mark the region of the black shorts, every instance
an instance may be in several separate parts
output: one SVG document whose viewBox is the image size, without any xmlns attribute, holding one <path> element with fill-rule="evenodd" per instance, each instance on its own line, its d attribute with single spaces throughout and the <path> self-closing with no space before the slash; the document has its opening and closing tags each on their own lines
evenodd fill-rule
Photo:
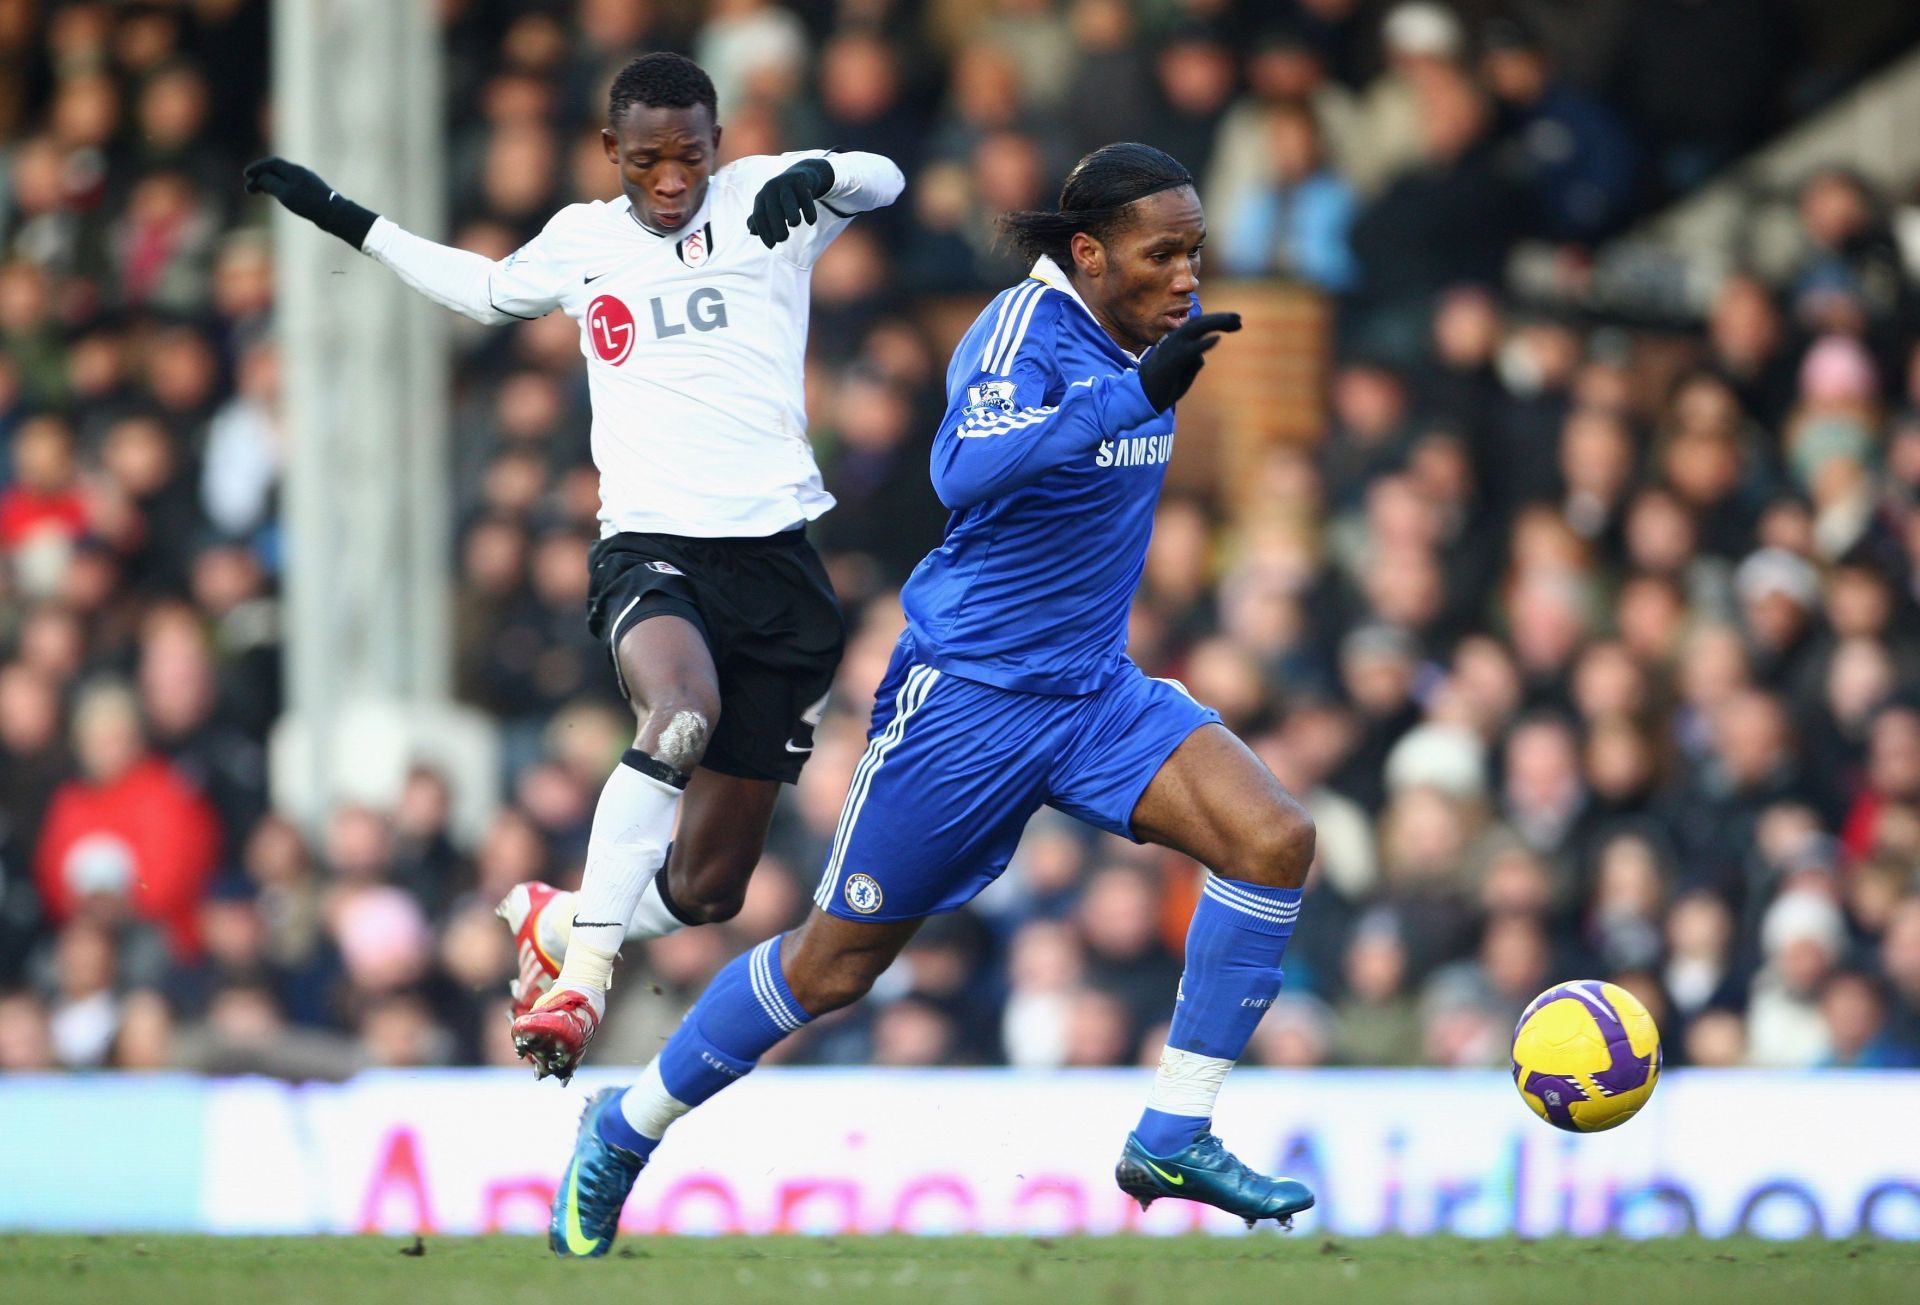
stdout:
<svg viewBox="0 0 1920 1305">
<path fill-rule="evenodd" d="M 701 764 L 729 776 L 794 783 L 813 745 L 813 735 L 844 648 L 844 623 L 826 571 L 801 528 L 762 538 L 696 538 L 663 534 L 623 533 L 600 540 L 590 552 L 588 628 L 607 650 L 623 692 L 628 692 L 615 653 L 620 640 L 638 622 L 657 615 L 680 615 L 701 631 L 716 666 L 721 703 L 720 717 Z"/>
</svg>

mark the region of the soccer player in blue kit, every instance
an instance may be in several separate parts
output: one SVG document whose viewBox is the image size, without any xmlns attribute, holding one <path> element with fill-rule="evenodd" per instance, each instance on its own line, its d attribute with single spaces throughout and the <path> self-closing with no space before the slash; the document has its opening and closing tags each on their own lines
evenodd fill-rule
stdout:
<svg viewBox="0 0 1920 1305">
<path fill-rule="evenodd" d="M 876 698 L 867 751 L 856 769 L 809 919 L 725 966 L 634 1087 L 603 1090 L 590 1100 L 553 1207 L 550 1245 L 563 1258 L 606 1254 L 626 1195 L 671 1122 L 744 1075 L 783 1037 L 866 994 L 927 916 L 960 908 L 1004 871 L 1028 818 L 1046 804 L 1113 833 L 1179 850 L 1209 868 L 1188 936 L 1167 1044 L 1142 1117 L 1123 1145 L 1115 1180 L 1144 1205 L 1163 1195 L 1204 1202 L 1245 1218 L 1287 1220 L 1315 1200 L 1300 1182 L 1256 1174 L 1210 1132 L 1214 1099 L 1282 982 L 1281 964 L 1315 846 L 1312 821 L 1250 750 L 1177 684 L 1148 677 L 1125 656 L 1128 617 L 1174 437 L 1174 409 L 1237 314 L 1200 314 L 1196 292 L 1206 222 L 1189 173 L 1169 155 L 1141 144 L 1098 149 L 1073 168 L 1055 212 L 1009 214 L 1002 228 L 1033 262 L 1030 278 L 996 297 L 961 341 L 948 373 L 948 405 L 932 454 L 933 483 L 952 514 L 944 543 L 919 565 L 901 594 L 908 623 Z"/>
</svg>

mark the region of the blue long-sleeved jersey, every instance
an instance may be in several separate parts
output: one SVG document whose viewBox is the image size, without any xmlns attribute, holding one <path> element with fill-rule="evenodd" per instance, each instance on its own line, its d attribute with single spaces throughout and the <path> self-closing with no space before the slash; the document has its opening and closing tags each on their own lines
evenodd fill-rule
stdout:
<svg viewBox="0 0 1920 1305">
<path fill-rule="evenodd" d="M 1174 442 L 1174 412 L 1156 413 L 1140 388 L 1136 358 L 1112 342 L 1052 259 L 1041 258 L 1027 281 L 1002 293 L 983 311 L 957 348 L 947 375 L 948 406 L 933 447 L 932 476 L 938 495 L 952 511 L 943 544 L 920 563 L 901 593 L 910 631 L 920 660 L 953 674 L 1010 689 L 1064 695 L 1093 692 L 1124 663 L 1129 608 L 1143 569 L 1153 516 Z"/>
</svg>

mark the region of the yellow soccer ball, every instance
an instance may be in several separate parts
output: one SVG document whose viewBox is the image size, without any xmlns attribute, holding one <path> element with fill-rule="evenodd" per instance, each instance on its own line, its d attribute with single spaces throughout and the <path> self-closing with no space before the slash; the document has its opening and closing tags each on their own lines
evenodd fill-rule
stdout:
<svg viewBox="0 0 1920 1305">
<path fill-rule="evenodd" d="M 1536 1114 L 1557 1128 L 1582 1133 L 1603 1131 L 1627 1122 L 1648 1101 L 1657 1083 L 1662 1062 L 1659 1034 L 1652 1017 L 1636 998 L 1616 985 L 1595 980 L 1562 983 L 1542 993 L 1524 1011 L 1515 1028 L 1511 1057 L 1513 1078 L 1522 1097 Z"/>
</svg>

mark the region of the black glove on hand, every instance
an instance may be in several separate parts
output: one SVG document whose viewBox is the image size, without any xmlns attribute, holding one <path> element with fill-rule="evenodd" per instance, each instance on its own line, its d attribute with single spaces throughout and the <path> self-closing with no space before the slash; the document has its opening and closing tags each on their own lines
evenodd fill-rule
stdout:
<svg viewBox="0 0 1920 1305">
<path fill-rule="evenodd" d="M 295 215 L 307 220 L 359 250 L 376 219 L 376 214 L 339 195 L 321 178 L 311 170 L 276 156 L 250 163 L 243 171 L 247 193 L 266 193 Z"/>
<path fill-rule="evenodd" d="M 1219 343 L 1219 332 L 1238 332 L 1243 326 L 1238 313 L 1220 312 L 1193 317 L 1163 337 L 1139 366 L 1140 384 L 1145 395 L 1156 411 L 1164 412 L 1182 397 L 1194 382 L 1204 364 L 1204 354 Z"/>
<path fill-rule="evenodd" d="M 833 167 L 823 158 L 810 158 L 802 160 L 766 183 L 755 198 L 753 213 L 748 220 L 748 229 L 769 249 L 788 238 L 790 230 L 804 222 L 810 226 L 818 221 L 816 199 L 830 190 L 836 181 Z"/>
</svg>

